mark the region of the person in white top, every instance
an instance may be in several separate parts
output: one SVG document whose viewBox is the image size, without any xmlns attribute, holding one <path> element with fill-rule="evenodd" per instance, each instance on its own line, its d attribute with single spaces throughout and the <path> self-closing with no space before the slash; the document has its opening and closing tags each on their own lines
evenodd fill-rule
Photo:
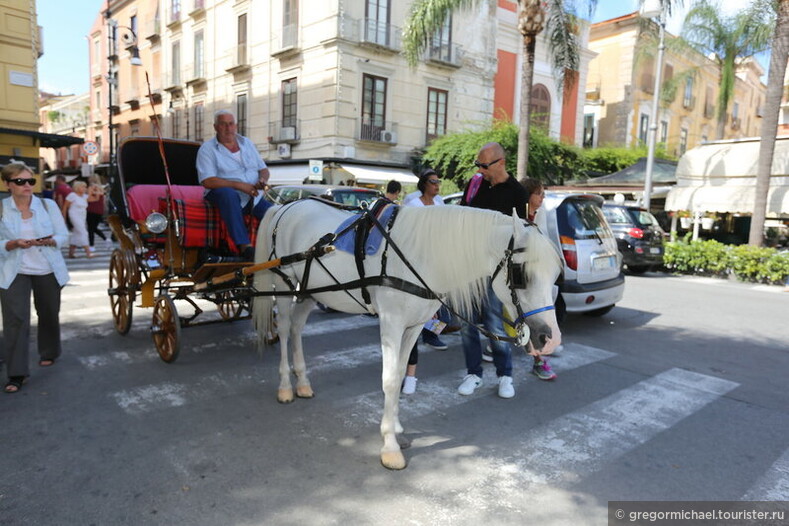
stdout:
<svg viewBox="0 0 789 526">
<path fill-rule="evenodd" d="M 76 247 L 81 246 L 85 251 L 88 258 L 94 257 L 90 249 L 87 222 L 87 211 L 89 200 L 93 200 L 98 199 L 88 195 L 87 190 L 87 184 L 83 181 L 75 181 L 72 186 L 73 191 L 67 195 L 64 201 L 62 210 L 64 218 L 67 216 L 72 226 L 68 258 L 74 258 Z"/>
</svg>

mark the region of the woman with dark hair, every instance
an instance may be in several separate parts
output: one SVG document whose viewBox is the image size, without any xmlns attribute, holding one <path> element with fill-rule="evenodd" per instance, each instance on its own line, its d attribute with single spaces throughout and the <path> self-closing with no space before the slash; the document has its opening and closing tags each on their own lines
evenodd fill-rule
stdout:
<svg viewBox="0 0 789 526">
<path fill-rule="evenodd" d="M 443 200 L 438 194 L 440 187 L 440 179 L 437 172 L 430 167 L 421 172 L 417 186 L 420 195 L 407 201 L 403 206 L 429 206 L 444 205 Z M 402 390 L 403 394 L 411 394 L 415 392 L 417 380 L 415 376 L 416 366 L 418 362 L 418 347 L 415 343 L 410 355 Z M 447 350 L 447 345 L 441 341 L 436 333 L 427 328 L 422 328 L 422 339 L 423 343 L 437 350 Z M 433 318 L 442 318 L 440 310 Z M 438 324 L 442 329 L 446 322 L 442 320 L 443 324 Z"/>
<path fill-rule="evenodd" d="M 0 305 L 2 309 L 6 372 L 9 380 L 4 389 L 4 393 L 17 393 L 29 375 L 30 297 L 32 292 L 38 320 L 38 339 L 39 365 L 43 367 L 52 366 L 61 353 L 59 314 L 62 288 L 70 278 L 60 248 L 68 241 L 68 231 L 57 204 L 49 199 L 40 199 L 32 194 L 37 180 L 31 169 L 20 163 L 11 163 L 2 168 L 1 176 L 8 186 L 11 196 L 0 201 Z"/>
<path fill-rule="evenodd" d="M 529 194 L 529 198 L 527 204 L 527 216 L 529 221 L 534 221 L 537 211 L 541 206 L 545 196 L 545 192 L 543 183 L 537 179 L 525 177 L 519 181 Z"/>
</svg>

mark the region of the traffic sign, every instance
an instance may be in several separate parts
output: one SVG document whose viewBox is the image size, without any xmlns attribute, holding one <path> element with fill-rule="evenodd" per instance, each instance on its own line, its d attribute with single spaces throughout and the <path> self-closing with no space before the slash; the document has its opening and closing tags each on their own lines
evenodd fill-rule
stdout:
<svg viewBox="0 0 789 526">
<path fill-rule="evenodd" d="M 82 145 L 82 150 L 84 154 L 89 156 L 98 153 L 98 144 L 94 141 L 85 141 Z"/>
<path fill-rule="evenodd" d="M 309 180 L 314 181 L 319 181 L 323 179 L 323 160 L 309 160 Z"/>
</svg>

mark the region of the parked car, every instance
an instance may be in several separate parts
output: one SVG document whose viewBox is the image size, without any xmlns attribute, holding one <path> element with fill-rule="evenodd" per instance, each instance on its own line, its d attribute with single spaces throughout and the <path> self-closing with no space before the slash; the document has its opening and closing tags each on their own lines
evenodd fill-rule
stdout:
<svg viewBox="0 0 789 526">
<path fill-rule="evenodd" d="M 282 185 L 272 187 L 266 194 L 267 199 L 275 204 L 284 204 L 311 196 L 320 196 L 336 202 L 351 206 L 361 206 L 363 202 L 369 205 L 379 198 L 383 197 L 382 193 L 375 189 L 348 186 L 308 184 L 309 185 Z"/>
<path fill-rule="evenodd" d="M 606 218 L 616 238 L 619 251 L 622 255 L 623 263 L 632 274 L 640 274 L 662 265 L 664 251 L 663 242 L 666 235 L 655 217 L 648 211 L 637 206 L 623 204 L 605 203 L 603 209 Z"/>
<path fill-rule="evenodd" d="M 463 192 L 455 192 L 457 193 L 449 194 L 446 196 L 442 196 L 443 201 L 445 205 L 459 205 L 461 201 L 463 196 Z"/>
<path fill-rule="evenodd" d="M 598 317 L 609 312 L 623 297 L 625 280 L 621 267 L 621 258 L 614 235 L 608 225 L 603 212 L 603 198 L 597 195 L 547 191 L 542 205 L 536 215 L 535 222 L 553 242 L 560 254 L 564 264 L 564 275 L 558 286 L 558 292 L 555 304 L 558 321 L 563 320 L 566 312 L 577 312 Z"/>
</svg>

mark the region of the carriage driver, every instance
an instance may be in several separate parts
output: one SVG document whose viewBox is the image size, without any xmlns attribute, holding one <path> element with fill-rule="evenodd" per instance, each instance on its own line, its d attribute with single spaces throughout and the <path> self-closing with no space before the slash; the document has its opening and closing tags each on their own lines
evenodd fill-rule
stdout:
<svg viewBox="0 0 789 526">
<path fill-rule="evenodd" d="M 269 178 L 269 170 L 250 140 L 238 134 L 235 115 L 229 110 L 220 110 L 215 113 L 214 126 L 217 135 L 199 147 L 196 164 L 199 182 L 206 188 L 205 199 L 217 207 L 233 241 L 244 259 L 253 260 L 254 250 L 250 243 L 249 235 L 243 220 L 243 214 L 253 213 L 260 220 L 271 205 L 262 195 Z"/>
</svg>

